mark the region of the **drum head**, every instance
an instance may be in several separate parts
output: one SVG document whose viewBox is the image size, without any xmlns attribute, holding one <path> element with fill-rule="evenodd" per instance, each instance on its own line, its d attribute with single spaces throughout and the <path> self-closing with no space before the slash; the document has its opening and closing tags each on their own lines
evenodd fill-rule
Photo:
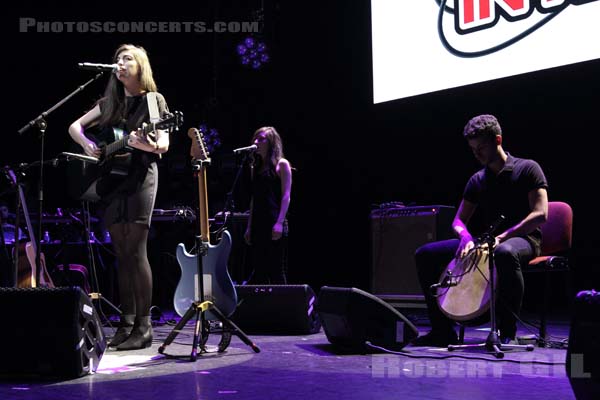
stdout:
<svg viewBox="0 0 600 400">
<path fill-rule="evenodd" d="M 484 314 L 489 308 L 491 297 L 491 292 L 489 282 L 489 252 L 485 249 L 477 249 L 470 252 L 467 256 L 462 259 L 458 257 L 451 261 L 443 275 L 442 280 L 450 273 L 453 278 L 459 283 L 455 286 L 438 289 L 438 304 L 442 312 L 450 319 L 460 322 L 465 322 L 476 318 Z"/>
</svg>

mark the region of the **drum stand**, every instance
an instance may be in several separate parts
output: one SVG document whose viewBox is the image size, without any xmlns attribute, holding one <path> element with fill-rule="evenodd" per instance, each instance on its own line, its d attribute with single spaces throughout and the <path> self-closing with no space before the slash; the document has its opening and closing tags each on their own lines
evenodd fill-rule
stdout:
<svg viewBox="0 0 600 400">
<path fill-rule="evenodd" d="M 500 359 L 504 357 L 504 350 L 522 349 L 529 351 L 533 351 L 534 347 L 532 344 L 526 345 L 520 345 L 502 344 L 498 335 L 496 324 L 496 291 L 494 275 L 494 252 L 495 238 L 490 232 L 484 234 L 479 242 L 487 244 L 489 251 L 488 263 L 489 265 L 489 282 L 491 290 L 490 307 L 490 315 L 491 323 L 490 332 L 485 342 L 478 344 L 448 345 L 448 351 L 468 349 L 484 349 L 488 352 L 493 354 L 496 358 Z"/>
</svg>

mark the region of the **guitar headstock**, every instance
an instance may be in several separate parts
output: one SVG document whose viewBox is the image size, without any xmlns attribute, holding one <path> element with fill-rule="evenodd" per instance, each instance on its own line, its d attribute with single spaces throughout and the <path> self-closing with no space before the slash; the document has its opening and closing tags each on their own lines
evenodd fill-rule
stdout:
<svg viewBox="0 0 600 400">
<path fill-rule="evenodd" d="M 177 130 L 183 123 L 184 121 L 183 117 L 183 113 L 179 111 L 174 111 L 176 112 L 166 114 L 162 119 L 155 124 L 155 129 L 173 129 Z"/>
<path fill-rule="evenodd" d="M 5 166 L 2 170 L 3 173 L 6 178 L 10 183 L 10 184 L 13 188 L 16 187 L 17 183 L 17 178 L 16 174 L 13 169 L 12 170 L 9 166 Z M 19 172 L 22 176 L 23 174 Z"/>
<path fill-rule="evenodd" d="M 192 139 L 192 143 L 190 149 L 190 154 L 194 160 L 207 161 L 209 160 L 209 152 L 206 145 L 204 137 L 204 132 L 200 129 L 199 129 L 193 127 L 188 130 L 188 136 Z"/>
</svg>

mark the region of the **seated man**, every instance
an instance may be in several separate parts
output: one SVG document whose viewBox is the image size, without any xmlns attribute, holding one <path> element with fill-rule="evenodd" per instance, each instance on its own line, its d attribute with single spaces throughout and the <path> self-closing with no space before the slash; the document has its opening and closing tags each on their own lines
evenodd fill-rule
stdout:
<svg viewBox="0 0 600 400">
<path fill-rule="evenodd" d="M 475 157 L 484 167 L 469 179 L 452 225 L 458 239 L 429 243 L 417 249 L 415 256 L 418 276 L 425 297 L 432 329 L 427 335 L 419 337 L 414 341 L 415 345 L 444 347 L 458 342 L 453 322 L 442 313 L 429 287 L 438 282 L 443 271 L 454 257 L 465 257 L 474 246 L 474 237 L 484 232 L 502 215 L 506 218 L 498 228 L 499 233 L 495 238 L 495 265 L 498 274 L 497 291 L 497 316 L 501 342 L 505 344 L 514 339 L 516 334 L 516 316 L 520 311 L 524 289 L 521 267 L 540 254 L 541 234 L 540 225 L 546 221 L 548 212 L 547 181 L 540 167 L 535 161 L 513 157 L 502 148 L 503 135 L 497 119 L 491 115 L 481 115 L 471 119 L 464 128 L 463 134 Z"/>
</svg>

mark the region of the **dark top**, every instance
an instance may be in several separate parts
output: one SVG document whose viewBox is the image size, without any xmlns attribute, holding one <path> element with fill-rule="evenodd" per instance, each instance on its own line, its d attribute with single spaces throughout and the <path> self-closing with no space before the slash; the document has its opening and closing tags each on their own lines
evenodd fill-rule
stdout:
<svg viewBox="0 0 600 400">
<path fill-rule="evenodd" d="M 468 226 L 475 236 L 482 234 L 503 214 L 505 221 L 498 228 L 495 234 L 500 233 L 523 220 L 530 212 L 528 193 L 533 190 L 548 187 L 547 181 L 541 167 L 534 160 L 516 158 L 508 154 L 506 162 L 500 173 L 496 175 L 487 167 L 474 174 L 469 180 L 464 191 L 463 198 L 477 205 L 478 218 L 475 218 L 474 226 Z M 538 227 L 536 230 L 525 236 L 532 244 L 537 255 L 539 254 L 541 241 L 541 231 Z"/>
<path fill-rule="evenodd" d="M 142 123 L 148 123 L 150 119 L 147 101 L 146 94 L 135 96 L 129 96 L 125 98 L 126 102 L 126 108 L 120 123 L 114 127 L 124 130 L 124 134 L 129 134 L 130 132 L 142 127 Z M 139 166 L 144 169 L 152 162 L 156 161 L 159 157 L 157 154 L 145 152 L 134 148 L 132 152 L 133 155 L 132 166 L 136 167 Z M 113 127 L 101 127 L 101 138 L 107 143 L 114 141 Z M 161 94 L 157 92 L 157 96 L 158 108 L 161 119 L 168 111 L 168 107 L 164 98 Z M 100 100 L 99 105 L 102 113 L 104 110 L 104 101 Z"/>
<path fill-rule="evenodd" d="M 277 220 L 279 214 L 281 203 L 281 180 L 274 170 L 269 169 L 261 173 L 256 173 L 253 180 L 252 187 L 253 204 L 252 215 L 251 235 L 253 241 L 271 241 L 272 228 Z"/>
<path fill-rule="evenodd" d="M 104 217 L 106 227 L 116 223 L 134 223 L 150 225 L 151 217 L 156 197 L 158 181 L 158 174 L 156 162 L 160 155 L 139 150 L 133 149 L 128 173 L 125 179 L 112 176 L 106 176 L 97 183 L 96 189 L 98 193 L 105 191 L 111 193 L 103 199 L 106 206 Z M 126 108 L 121 122 L 117 127 L 124 130 L 123 134 L 127 134 L 141 127 L 144 122 L 149 122 L 150 118 L 145 94 L 138 96 L 126 97 Z M 157 93 L 157 99 L 160 116 L 164 117 L 168 110 L 164 97 Z M 113 127 L 103 127 L 102 132 L 105 136 L 107 144 L 114 140 Z M 104 104 L 100 102 L 101 112 Z"/>
</svg>

